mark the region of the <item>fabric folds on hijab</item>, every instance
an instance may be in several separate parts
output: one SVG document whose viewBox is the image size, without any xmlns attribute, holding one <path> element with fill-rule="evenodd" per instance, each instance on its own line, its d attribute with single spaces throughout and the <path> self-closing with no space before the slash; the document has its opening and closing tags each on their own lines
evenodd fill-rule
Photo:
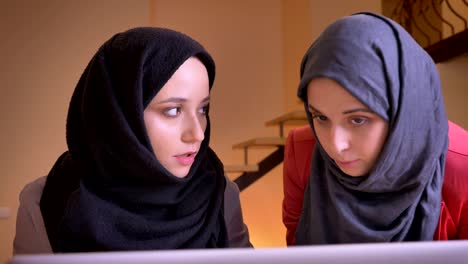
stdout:
<svg viewBox="0 0 468 264">
<path fill-rule="evenodd" d="M 186 178 L 178 178 L 169 173 L 156 159 L 146 131 L 143 116 L 144 109 L 178 68 L 189 58 L 194 56 L 201 60 L 208 72 L 210 89 L 213 84 L 215 73 L 215 66 L 211 57 L 200 44 L 182 33 L 162 28 L 136 28 L 115 35 L 101 46 L 83 73 L 71 99 L 67 120 L 67 142 L 69 150 L 58 159 L 48 176 L 40 204 L 48 236 L 54 252 L 73 252 L 223 247 L 228 246 L 223 207 L 225 184 L 224 170 L 221 162 L 208 146 L 210 137 L 210 125 L 208 116 L 204 140 L 189 173 Z"/>
<path fill-rule="evenodd" d="M 333 79 L 365 105 L 389 123 L 389 134 L 379 159 L 368 175 L 355 178 L 343 173 L 326 153 L 318 140 L 313 153 L 310 178 L 304 197 L 303 209 L 296 233 L 296 244 L 350 243 L 431 240 L 438 223 L 441 204 L 441 193 L 448 142 L 448 123 L 445 113 L 437 69 L 429 56 L 401 26 L 387 18 L 369 13 L 361 13 L 340 19 L 328 27 L 312 45 L 303 58 L 298 95 L 304 102 L 310 125 L 314 129 L 307 103 L 307 85 L 313 78 L 324 77 Z"/>
</svg>

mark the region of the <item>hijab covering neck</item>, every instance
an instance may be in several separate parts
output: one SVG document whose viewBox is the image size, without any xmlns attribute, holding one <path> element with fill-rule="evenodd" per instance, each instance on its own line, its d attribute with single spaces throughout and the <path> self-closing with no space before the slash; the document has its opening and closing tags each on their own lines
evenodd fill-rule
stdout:
<svg viewBox="0 0 468 264">
<path fill-rule="evenodd" d="M 437 70 L 432 59 L 401 26 L 387 18 L 369 13 L 360 13 L 340 19 L 329 26 L 312 45 L 304 56 L 301 67 L 301 78 L 297 95 L 302 99 L 317 142 L 313 152 L 309 181 L 305 191 L 303 207 L 296 234 L 296 244 L 353 243 L 432 240 L 438 222 L 441 205 L 441 193 L 448 142 L 448 122 L 446 118 Z M 368 175 L 354 177 L 344 174 L 324 150 L 315 132 L 307 101 L 307 86 L 313 78 L 326 77 L 334 80 L 370 109 L 389 123 L 388 137 L 378 160 Z"/>
<path fill-rule="evenodd" d="M 209 147 L 210 125 L 208 115 L 204 141 L 186 178 L 175 177 L 165 169 L 155 157 L 144 123 L 143 114 L 145 108 L 179 67 L 190 57 L 195 56 L 203 63 L 207 70 L 211 90 L 215 74 L 215 64 L 211 57 L 199 43 L 184 34 L 167 29 L 146 27 L 133 29 L 117 34 L 103 44 L 89 63 L 78 83 L 70 102 L 66 131 L 68 150 L 57 161 L 48 175 L 40 205 L 49 239 L 54 252 L 74 252 L 228 247 L 223 207 L 225 183 L 223 167 L 216 155 Z"/>
</svg>

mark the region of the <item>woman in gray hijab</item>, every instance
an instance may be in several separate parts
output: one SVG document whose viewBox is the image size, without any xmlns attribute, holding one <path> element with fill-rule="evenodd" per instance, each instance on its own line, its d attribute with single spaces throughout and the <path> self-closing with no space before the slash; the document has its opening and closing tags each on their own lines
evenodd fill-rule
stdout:
<svg viewBox="0 0 468 264">
<path fill-rule="evenodd" d="M 369 13 L 361 13 L 337 20 L 327 28 L 306 52 L 301 65 L 301 78 L 297 95 L 304 103 L 310 126 L 292 130 L 289 135 L 286 146 L 284 169 L 284 184 L 283 221 L 287 228 L 287 244 L 315 244 L 439 240 L 468 238 L 468 132 L 447 120 L 436 66 L 430 57 L 401 26 L 387 18 Z"/>
</svg>

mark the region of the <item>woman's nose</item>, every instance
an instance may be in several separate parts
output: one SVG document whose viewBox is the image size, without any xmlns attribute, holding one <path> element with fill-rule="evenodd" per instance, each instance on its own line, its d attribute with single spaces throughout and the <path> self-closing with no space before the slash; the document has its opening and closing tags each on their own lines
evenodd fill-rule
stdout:
<svg viewBox="0 0 468 264">
<path fill-rule="evenodd" d="M 338 153 L 342 152 L 349 149 L 350 145 L 350 141 L 349 132 L 345 129 L 341 127 L 337 126 L 332 129 L 332 137 L 333 145 Z"/>
<path fill-rule="evenodd" d="M 203 141 L 204 137 L 205 127 L 202 123 L 203 122 L 200 117 L 194 115 L 186 118 L 184 131 L 182 135 L 182 141 L 190 143 L 195 142 L 199 142 Z"/>
</svg>

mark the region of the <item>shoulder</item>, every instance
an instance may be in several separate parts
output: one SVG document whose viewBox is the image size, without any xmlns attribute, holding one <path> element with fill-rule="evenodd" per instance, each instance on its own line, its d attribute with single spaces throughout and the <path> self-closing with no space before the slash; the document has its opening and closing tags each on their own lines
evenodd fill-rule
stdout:
<svg viewBox="0 0 468 264">
<path fill-rule="evenodd" d="M 229 241 L 229 247 L 252 247 L 252 246 L 249 240 L 249 234 L 248 229 L 243 220 L 242 210 L 239 197 L 240 193 L 239 189 L 236 184 L 227 177 L 226 178 L 226 183 L 224 205 L 224 215 Z"/>
<path fill-rule="evenodd" d="M 41 197 L 45 184 L 46 180 L 46 176 L 43 176 L 25 185 L 23 189 L 21 190 L 19 198 L 20 199 L 20 203 L 24 205 L 30 205 L 28 204 L 35 205 L 39 205 Z"/>
<path fill-rule="evenodd" d="M 232 181 L 227 177 L 225 177 L 226 179 L 226 184 L 224 196 L 225 197 L 225 201 L 239 200 L 239 196 L 240 192 L 238 187 L 237 184 Z"/>
<path fill-rule="evenodd" d="M 445 167 L 444 180 L 442 190 L 442 202 L 441 220 L 444 224 L 440 227 L 449 239 L 457 237 L 464 238 L 468 237 L 468 132 L 456 124 L 449 122 L 449 147 L 447 153 Z"/>
<path fill-rule="evenodd" d="M 307 126 L 304 126 L 292 129 L 289 133 L 288 138 L 289 138 L 294 142 L 315 142 L 311 128 L 308 124 Z"/>
<path fill-rule="evenodd" d="M 450 122 L 449 125 L 449 145 L 446 160 L 446 178 L 450 179 L 452 176 L 456 176 L 456 178 L 464 178 L 464 182 L 468 182 L 468 132 L 454 123 Z"/>
<path fill-rule="evenodd" d="M 468 131 L 467 131 L 453 122 L 449 122 L 449 150 L 447 151 L 454 153 L 459 154 L 465 157 L 468 157 Z"/>
<path fill-rule="evenodd" d="M 289 162 L 290 159 L 295 160 L 299 167 L 303 167 L 300 165 L 306 163 L 305 166 L 309 167 L 310 160 L 314 146 L 316 141 L 315 140 L 310 126 L 304 126 L 302 127 L 294 128 L 289 132 L 288 137 L 286 141 L 285 152 L 285 162 Z"/>
<path fill-rule="evenodd" d="M 302 126 L 304 127 L 293 128 L 289 133 L 286 142 L 286 150 L 287 156 L 292 154 L 301 156 L 305 155 L 307 156 L 312 153 L 313 148 L 315 144 L 315 140 L 310 126 Z"/>
<path fill-rule="evenodd" d="M 449 146 L 446 159 L 443 189 L 445 202 L 456 200 L 460 202 L 464 201 L 468 202 L 468 132 L 459 126 L 449 121 Z"/>
<path fill-rule="evenodd" d="M 46 177 L 41 177 L 25 185 L 20 194 L 19 197 L 20 202 L 17 214 L 16 223 L 16 232 L 13 244 L 13 250 L 14 254 L 25 254 L 46 253 L 50 253 L 52 252 L 45 228 L 40 208 L 40 201 L 43 189 L 46 181 Z"/>
<path fill-rule="evenodd" d="M 311 129 L 309 125 L 301 127 L 295 128 L 290 131 L 286 142 L 284 158 L 283 169 L 284 186 L 285 190 L 291 186 L 300 186 L 301 192 L 305 189 L 310 173 L 310 166 L 315 140 Z"/>
</svg>

